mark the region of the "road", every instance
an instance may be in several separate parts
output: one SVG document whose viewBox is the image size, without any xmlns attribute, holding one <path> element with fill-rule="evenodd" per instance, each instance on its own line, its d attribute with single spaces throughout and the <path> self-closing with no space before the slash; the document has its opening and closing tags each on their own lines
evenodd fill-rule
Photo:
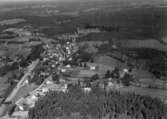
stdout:
<svg viewBox="0 0 167 119">
<path fill-rule="evenodd" d="M 28 76 L 31 75 L 32 72 L 39 62 L 39 59 L 37 59 L 37 60 L 32 62 L 27 68 L 27 72 L 25 74 L 18 83 L 11 93 L 6 99 L 5 102 L 12 102 L 12 100 L 16 95 L 18 91 L 19 91 L 22 86 L 24 86 L 24 83 Z M 0 117 L 4 115 L 5 114 L 7 109 L 9 105 L 3 104 L 0 106 Z"/>
<path fill-rule="evenodd" d="M 40 90 L 45 84 L 47 80 L 52 80 L 52 76 L 49 76 L 49 77 L 45 79 L 41 85 L 33 91 L 29 93 L 32 95 L 37 93 L 35 92 L 38 92 L 38 90 Z"/>
<path fill-rule="evenodd" d="M 6 99 L 5 102 L 11 102 L 14 97 L 15 97 L 17 93 L 20 89 L 23 85 L 24 87 L 24 83 L 28 76 L 30 76 L 32 72 L 39 62 L 39 59 L 35 60 L 37 61 L 33 61 L 31 65 L 29 65 L 27 69 L 29 70 L 26 72 L 26 73 L 21 79 L 11 93 Z"/>
</svg>

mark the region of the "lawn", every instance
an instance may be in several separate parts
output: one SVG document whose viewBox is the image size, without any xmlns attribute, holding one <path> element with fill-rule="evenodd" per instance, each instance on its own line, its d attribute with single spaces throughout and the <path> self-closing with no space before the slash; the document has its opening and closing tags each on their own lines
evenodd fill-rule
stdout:
<svg viewBox="0 0 167 119">
<path fill-rule="evenodd" d="M 158 89 L 145 88 L 139 87 L 129 86 L 131 87 L 123 87 L 118 89 L 119 91 L 123 93 L 127 92 L 130 93 L 134 93 L 140 95 L 150 96 L 154 98 L 159 98 L 163 100 L 164 99 L 167 97 L 167 91 L 166 90 Z"/>
<path fill-rule="evenodd" d="M 5 83 L 7 79 L 8 78 L 1 77 L 0 80 L 0 96 L 4 96 L 3 97 L 5 96 L 5 92 L 8 90 L 9 84 Z"/>
</svg>

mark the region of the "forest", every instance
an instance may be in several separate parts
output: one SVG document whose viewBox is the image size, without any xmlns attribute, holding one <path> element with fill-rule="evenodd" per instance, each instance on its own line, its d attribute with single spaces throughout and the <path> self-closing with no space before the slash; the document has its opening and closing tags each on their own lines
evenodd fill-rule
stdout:
<svg viewBox="0 0 167 119">
<path fill-rule="evenodd" d="M 105 90 L 98 87 L 92 87 L 92 91 L 88 93 L 84 92 L 80 87 L 79 85 L 70 85 L 72 86 L 68 86 L 68 90 L 66 93 L 53 91 L 48 92 L 46 96 L 42 97 L 36 102 L 35 107 L 30 109 L 29 112 L 29 119 L 56 119 L 56 117 L 62 118 L 65 114 L 68 118 L 75 113 L 79 113 L 81 117 L 81 119 L 103 119 L 101 118 L 110 119 L 166 119 L 167 117 L 167 106 L 163 104 L 163 102 L 159 101 L 161 100 L 156 98 L 152 98 L 148 96 L 144 96 L 133 94 L 128 93 L 124 94 L 119 93 L 121 92 L 113 91 L 105 91 Z"/>
</svg>

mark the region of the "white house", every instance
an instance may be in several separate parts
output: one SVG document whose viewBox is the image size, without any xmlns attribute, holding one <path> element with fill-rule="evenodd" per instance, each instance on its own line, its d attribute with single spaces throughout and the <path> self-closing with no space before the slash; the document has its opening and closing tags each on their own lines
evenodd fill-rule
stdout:
<svg viewBox="0 0 167 119">
<path fill-rule="evenodd" d="M 93 63 L 87 63 L 87 65 L 90 69 L 91 70 L 96 70 L 98 66 L 97 64 Z"/>
<path fill-rule="evenodd" d="M 89 93 L 93 90 L 89 87 L 85 87 L 84 89 L 83 87 L 83 91 L 86 93 Z"/>
<path fill-rule="evenodd" d="M 72 58 L 69 58 L 69 61 L 72 61 Z"/>
<path fill-rule="evenodd" d="M 108 86 L 110 87 L 114 87 L 114 84 L 112 82 L 108 82 Z"/>
<path fill-rule="evenodd" d="M 66 72 L 66 69 L 61 69 L 61 72 L 64 73 Z"/>
<path fill-rule="evenodd" d="M 27 80 L 25 80 L 25 84 L 28 84 L 30 82 Z"/>
<path fill-rule="evenodd" d="M 67 93 L 68 85 L 67 84 L 63 84 L 65 85 L 63 86 L 61 91 L 65 93 L 66 91 Z"/>
<path fill-rule="evenodd" d="M 53 68 L 57 67 L 53 64 L 50 66 Z"/>
<path fill-rule="evenodd" d="M 43 88 L 42 91 L 44 93 L 48 92 L 49 91 L 48 88 Z"/>
<path fill-rule="evenodd" d="M 48 80 L 46 82 L 47 85 L 52 84 L 53 84 L 53 82 Z"/>
<path fill-rule="evenodd" d="M 96 66 L 90 66 L 90 70 L 96 70 Z"/>
<path fill-rule="evenodd" d="M 66 65 L 67 68 L 71 68 L 71 65 Z"/>
</svg>

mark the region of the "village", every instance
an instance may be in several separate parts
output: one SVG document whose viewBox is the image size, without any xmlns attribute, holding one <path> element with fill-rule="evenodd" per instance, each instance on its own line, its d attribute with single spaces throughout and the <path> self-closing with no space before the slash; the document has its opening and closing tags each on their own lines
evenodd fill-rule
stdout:
<svg viewBox="0 0 167 119">
<path fill-rule="evenodd" d="M 89 93 L 92 87 L 96 86 L 102 88 L 106 90 L 117 90 L 121 92 L 132 92 L 143 95 L 149 95 L 153 97 L 160 97 L 164 103 L 167 103 L 166 98 L 167 94 L 166 93 L 167 86 L 167 82 L 160 80 L 153 80 L 146 76 L 141 76 L 146 73 L 138 70 L 131 68 L 124 64 L 120 67 L 113 66 L 113 67 L 105 65 L 102 63 L 96 63 L 93 57 L 86 57 L 81 53 L 83 53 L 77 43 L 78 38 L 83 36 L 92 32 L 101 32 L 97 29 L 92 29 L 88 30 L 78 29 L 79 31 L 73 34 L 65 34 L 58 36 L 56 41 L 39 36 L 39 39 L 44 43 L 42 46 L 44 50 L 40 55 L 40 57 L 33 61 L 31 63 L 27 68 L 23 76 L 11 93 L 7 98 L 2 101 L 0 109 L 1 114 L 4 115 L 5 113 L 4 119 L 8 118 L 9 119 L 24 119 L 28 118 L 28 112 L 30 108 L 33 108 L 40 97 L 44 96 L 50 91 L 55 91 L 67 93 L 69 85 L 79 85 L 85 93 Z M 20 35 L 24 37 L 28 35 L 29 37 L 32 35 L 29 31 L 25 34 Z M 150 93 L 152 92 L 156 92 L 158 93 Z M 158 92 L 161 92 L 162 96 Z M 18 33 L 23 33 L 19 31 Z M 3 60 L 3 58 L 0 59 Z"/>
</svg>

